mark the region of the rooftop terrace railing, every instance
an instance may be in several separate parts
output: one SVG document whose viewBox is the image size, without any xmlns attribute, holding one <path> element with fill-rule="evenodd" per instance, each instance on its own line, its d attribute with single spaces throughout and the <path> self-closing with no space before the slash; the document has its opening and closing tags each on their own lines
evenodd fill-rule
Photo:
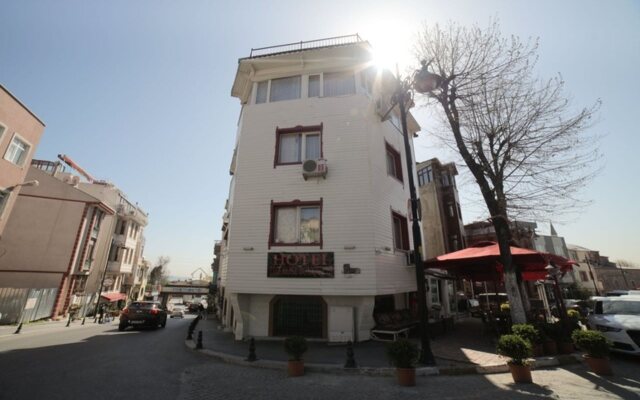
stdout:
<svg viewBox="0 0 640 400">
<path fill-rule="evenodd" d="M 363 41 L 357 33 L 352 35 L 348 35 L 309 41 L 304 41 L 260 48 L 252 48 L 249 58 L 261 57 L 275 54 L 286 53 L 318 48 L 342 45 L 358 43 Z"/>
</svg>

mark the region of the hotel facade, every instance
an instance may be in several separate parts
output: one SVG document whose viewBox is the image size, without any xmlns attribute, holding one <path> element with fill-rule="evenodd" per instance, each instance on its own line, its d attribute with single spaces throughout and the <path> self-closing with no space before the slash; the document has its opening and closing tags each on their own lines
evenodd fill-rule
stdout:
<svg viewBox="0 0 640 400">
<path fill-rule="evenodd" d="M 409 261 L 412 248 L 410 225 L 408 174 L 416 174 L 414 169 L 407 171 L 406 158 L 397 107 L 390 112 L 389 98 L 395 84 L 395 78 L 372 67 L 371 45 L 354 36 L 252 50 L 250 57 L 240 59 L 231 94 L 242 104 L 230 172 L 232 176 L 219 247 L 218 308 L 224 325 L 238 340 L 250 337 L 280 337 L 299 335 L 336 342 L 368 340 L 375 324 L 374 313 L 397 309 L 415 309 L 415 268 Z M 408 125 L 412 139 L 419 127 L 410 114 Z"/>
</svg>

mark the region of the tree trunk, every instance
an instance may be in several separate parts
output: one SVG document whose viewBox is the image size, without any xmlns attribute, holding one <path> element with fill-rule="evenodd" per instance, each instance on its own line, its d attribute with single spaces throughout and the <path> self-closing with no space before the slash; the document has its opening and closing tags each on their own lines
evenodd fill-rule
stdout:
<svg viewBox="0 0 640 400">
<path fill-rule="evenodd" d="M 510 233 L 508 223 L 505 218 L 498 216 L 493 221 L 500 250 L 502 262 L 504 270 L 504 280 L 506 293 L 509 301 L 511 318 L 514 324 L 522 323 L 526 323 L 526 315 L 520 291 L 516 272 L 512 261 L 512 257 L 510 249 Z"/>
</svg>

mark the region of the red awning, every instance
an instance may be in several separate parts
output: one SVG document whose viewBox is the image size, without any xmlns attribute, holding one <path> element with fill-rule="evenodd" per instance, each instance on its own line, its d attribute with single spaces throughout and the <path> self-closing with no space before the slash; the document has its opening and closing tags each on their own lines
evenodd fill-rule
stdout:
<svg viewBox="0 0 640 400">
<path fill-rule="evenodd" d="M 498 244 L 494 242 L 482 242 L 462 250 L 442 255 L 426 261 L 425 267 L 430 268 L 447 270 L 450 274 L 479 281 L 502 281 L 503 267 L 500 261 L 500 253 Z M 564 272 L 571 270 L 572 266 L 577 263 L 560 256 L 528 249 L 511 246 L 511 252 L 514 264 L 518 266 L 522 274 L 522 279 L 530 281 L 544 279 L 547 274 L 545 268 L 551 263 L 560 268 Z"/>
<path fill-rule="evenodd" d="M 128 297 L 125 293 L 111 292 L 109 293 L 105 293 L 101 294 L 101 297 L 106 299 L 110 302 L 115 302 L 120 300 L 124 300 Z"/>
</svg>

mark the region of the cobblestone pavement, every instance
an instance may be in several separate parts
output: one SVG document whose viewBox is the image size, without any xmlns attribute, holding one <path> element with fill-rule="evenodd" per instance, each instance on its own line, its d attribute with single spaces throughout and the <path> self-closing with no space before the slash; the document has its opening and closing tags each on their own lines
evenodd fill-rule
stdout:
<svg viewBox="0 0 640 400">
<path fill-rule="evenodd" d="M 453 376 L 419 377 L 415 388 L 405 388 L 397 386 L 394 378 L 316 374 L 309 374 L 299 378 L 288 378 L 283 371 L 250 368 L 213 362 L 185 370 L 181 377 L 179 400 L 232 399 L 297 399 L 351 399 L 355 400 L 388 399 L 424 399 L 428 398 L 449 399 L 532 399 L 540 398 L 565 399 L 640 399 L 640 370 L 637 360 L 615 360 L 616 376 L 608 379 L 601 378 L 589 373 L 583 365 L 575 365 L 565 369 L 533 371 L 534 384 L 514 385 L 509 374 Z"/>
</svg>

